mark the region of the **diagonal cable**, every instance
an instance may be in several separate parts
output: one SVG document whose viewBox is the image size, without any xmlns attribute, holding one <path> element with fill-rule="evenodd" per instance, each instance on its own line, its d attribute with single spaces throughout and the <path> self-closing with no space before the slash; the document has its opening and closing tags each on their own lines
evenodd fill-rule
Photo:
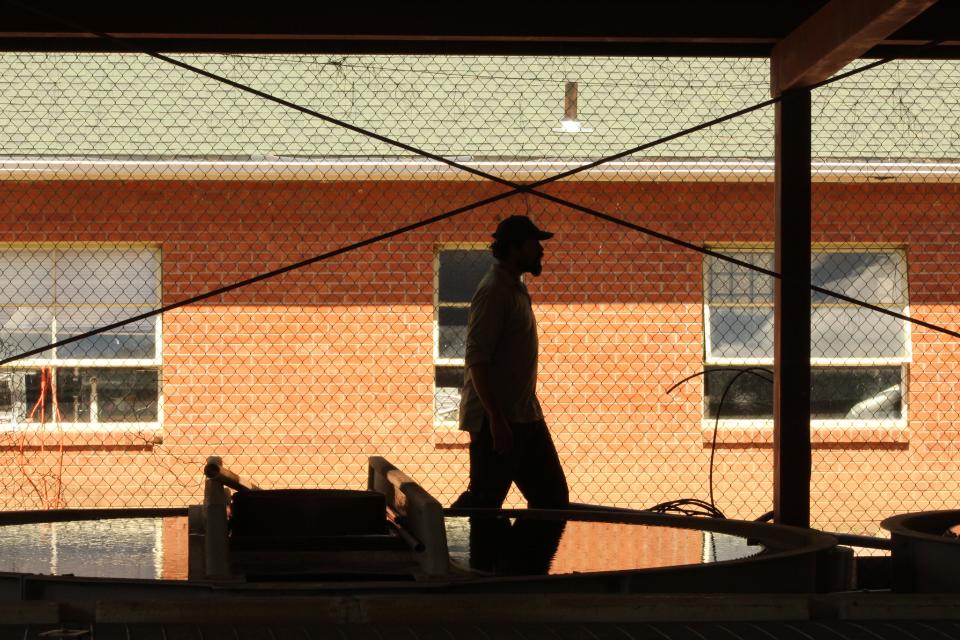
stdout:
<svg viewBox="0 0 960 640">
<path fill-rule="evenodd" d="M 769 99 L 674 133 L 528 184 L 519 184 L 324 114 L 230 79 L 156 52 L 135 50 L 122 40 L 105 33 L 96 31 L 36 8 L 26 6 L 15 0 L 4 0 L 8 4 L 116 43 L 135 53 L 144 54 L 208 78 L 384 143 L 436 161 L 510 188 L 510 190 L 409 225 L 246 279 L 86 332 L 0 360 L 0 365 L 25 358 L 181 307 L 305 267 L 327 259 L 440 221 L 521 193 L 529 193 L 538 197 L 667 242 L 776 278 L 781 278 L 779 273 L 619 218 L 541 191 L 536 188 L 713 126 L 780 102 L 780 96 Z M 890 316 L 959 338 L 960 333 L 833 291 L 811 284 L 811 290 Z M 863 72 L 889 62 L 895 58 L 883 58 L 812 85 L 811 90 Z M 923 48 L 934 46 L 941 41 L 934 41 L 924 44 Z"/>
<path fill-rule="evenodd" d="M 632 225 L 620 219 L 542 192 L 537 188 L 566 178 L 708 128 L 778 103 L 783 97 L 778 96 L 723 115 L 699 124 L 581 165 L 528 184 L 517 183 L 495 175 L 314 110 L 157 52 L 136 49 L 121 39 L 104 32 L 100 32 L 34 7 L 27 6 L 16 0 L 5 0 L 6 3 L 118 44 L 131 52 L 146 55 L 232 87 L 383 143 L 438 162 L 510 188 L 510 196 L 522 193 L 527 193 L 601 218 L 651 236 L 776 278 L 780 277 L 779 273 L 639 225 Z M 811 90 L 858 74 L 894 60 L 889 56 L 811 85 Z M 940 44 L 943 40 L 934 40 L 917 48 L 921 50 Z M 845 299 L 842 295 L 820 288 L 821 293 Z M 861 302 L 848 297 L 847 302 Z"/>
<path fill-rule="evenodd" d="M 25 5 L 17 0 L 3 0 L 7 4 L 62 24 L 78 31 L 85 32 L 117 44 L 131 53 L 145 55 L 304 114 L 424 158 L 430 159 L 470 174 L 511 188 L 514 195 L 520 193 L 540 194 L 534 189 L 620 159 L 650 148 L 716 125 L 777 103 L 781 98 L 775 97 L 660 138 L 567 170 L 528 184 L 520 184 L 392 138 L 303 106 L 253 87 L 160 53 L 133 47 L 123 40 L 104 32 L 100 32 L 32 6 Z"/>
</svg>

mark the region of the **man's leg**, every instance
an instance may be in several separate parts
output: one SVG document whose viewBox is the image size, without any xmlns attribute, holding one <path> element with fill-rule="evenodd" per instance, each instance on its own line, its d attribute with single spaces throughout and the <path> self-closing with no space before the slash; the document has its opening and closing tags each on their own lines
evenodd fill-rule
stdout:
<svg viewBox="0 0 960 640">
<path fill-rule="evenodd" d="M 555 447 L 545 422 L 540 421 L 517 426 L 514 433 L 521 436 L 514 438 L 517 446 L 513 475 L 518 487 L 527 500 L 529 508 L 562 509 L 569 507 L 569 491 L 564 472 Z"/>
<path fill-rule="evenodd" d="M 504 456 L 493 450 L 493 441 L 487 421 L 485 419 L 481 430 L 471 434 L 470 453 L 470 479 L 468 488 L 451 506 L 455 508 L 501 508 L 513 480 L 512 473 L 511 456 Z"/>
</svg>

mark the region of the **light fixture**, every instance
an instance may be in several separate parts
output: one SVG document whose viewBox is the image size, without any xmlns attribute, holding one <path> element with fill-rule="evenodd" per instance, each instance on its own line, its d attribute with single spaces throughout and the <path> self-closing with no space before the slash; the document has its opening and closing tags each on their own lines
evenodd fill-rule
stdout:
<svg viewBox="0 0 960 640">
<path fill-rule="evenodd" d="M 592 131 L 592 129 L 584 126 L 577 116 L 578 102 L 578 81 L 568 81 L 565 83 L 564 100 L 564 114 L 560 121 L 560 128 L 554 130 L 554 131 L 566 133 L 575 133 Z"/>
</svg>

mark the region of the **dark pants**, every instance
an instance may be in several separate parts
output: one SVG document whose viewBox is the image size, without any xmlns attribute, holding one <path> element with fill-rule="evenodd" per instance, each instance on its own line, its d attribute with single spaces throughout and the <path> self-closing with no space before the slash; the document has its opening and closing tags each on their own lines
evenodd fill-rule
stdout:
<svg viewBox="0 0 960 640">
<path fill-rule="evenodd" d="M 554 445 L 544 421 L 511 424 L 514 442 L 512 451 L 505 455 L 493 450 L 493 440 L 488 423 L 485 419 L 481 430 L 471 434 L 470 455 L 470 479 L 468 489 L 451 505 L 456 508 L 501 508 L 513 481 L 525 498 L 529 508 L 562 509 L 568 507 L 569 497 L 567 482 Z"/>
</svg>

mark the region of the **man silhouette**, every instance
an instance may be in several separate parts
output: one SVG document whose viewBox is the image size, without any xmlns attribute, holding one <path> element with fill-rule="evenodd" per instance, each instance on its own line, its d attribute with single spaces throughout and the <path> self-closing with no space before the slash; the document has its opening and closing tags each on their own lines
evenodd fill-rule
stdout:
<svg viewBox="0 0 960 640">
<path fill-rule="evenodd" d="M 536 395 L 538 344 L 536 324 L 530 296 L 522 279 L 524 272 L 538 277 L 542 271 L 543 241 L 554 235 L 540 229 L 527 217 L 516 215 L 502 220 L 497 226 L 491 248 L 496 261 L 481 281 L 471 301 L 465 351 L 465 379 L 460 408 L 460 429 L 471 433 L 469 487 L 452 506 L 500 508 L 514 481 L 531 508 L 566 508 L 570 499 L 566 479 Z"/>
</svg>

